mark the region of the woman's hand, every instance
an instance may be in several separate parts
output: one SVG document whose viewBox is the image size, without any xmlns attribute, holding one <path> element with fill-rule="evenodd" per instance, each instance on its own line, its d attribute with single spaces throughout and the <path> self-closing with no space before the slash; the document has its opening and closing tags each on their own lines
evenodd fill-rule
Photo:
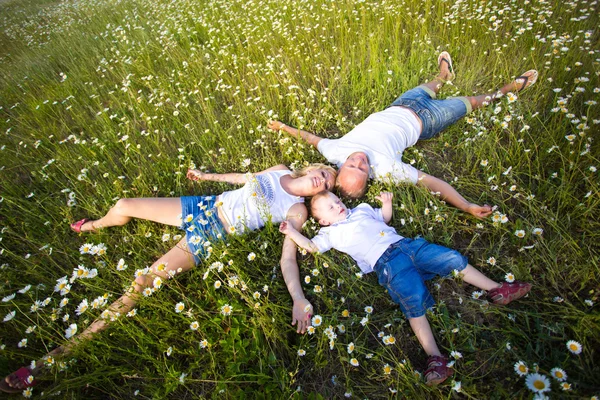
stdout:
<svg viewBox="0 0 600 400">
<path fill-rule="evenodd" d="M 194 169 L 188 169 L 187 174 L 186 173 L 187 178 L 193 181 L 200 181 L 204 180 L 205 173 L 201 172 L 200 170 Z"/>
</svg>

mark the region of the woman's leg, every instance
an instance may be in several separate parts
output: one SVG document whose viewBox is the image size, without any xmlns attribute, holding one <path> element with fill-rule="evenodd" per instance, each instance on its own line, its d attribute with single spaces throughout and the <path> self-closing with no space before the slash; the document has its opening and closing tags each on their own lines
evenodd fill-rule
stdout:
<svg viewBox="0 0 600 400">
<path fill-rule="evenodd" d="M 117 201 L 117 203 L 110 209 L 106 215 L 97 220 L 91 220 L 82 225 L 81 231 L 89 231 L 114 226 L 119 226 L 124 225 L 134 218 L 143 219 L 152 221 L 168 225 L 179 226 L 181 223 L 181 215 L 182 211 L 180 198 L 125 198 Z"/>
<path fill-rule="evenodd" d="M 118 313 L 122 316 L 131 310 L 135 306 L 142 291 L 147 287 L 151 287 L 155 277 L 160 277 L 166 280 L 172 275 L 187 271 L 194 267 L 194 261 L 187 246 L 186 238 L 183 238 L 180 242 L 153 264 L 151 268 L 152 272 L 148 275 L 136 278 L 133 290 L 127 292 L 111 304 L 107 309 L 113 313 Z M 95 333 L 100 332 L 107 328 L 110 323 L 110 318 L 106 319 L 97 318 L 91 325 L 78 335 L 72 338 L 65 344 L 56 348 L 48 353 L 44 358 L 36 362 L 36 368 L 30 372 L 34 377 L 39 374 L 48 356 L 54 357 L 58 355 L 65 355 L 69 353 L 73 347 L 83 341 L 91 338 Z M 11 374 L 4 379 L 12 388 L 24 388 L 21 382 L 15 375 Z"/>
</svg>

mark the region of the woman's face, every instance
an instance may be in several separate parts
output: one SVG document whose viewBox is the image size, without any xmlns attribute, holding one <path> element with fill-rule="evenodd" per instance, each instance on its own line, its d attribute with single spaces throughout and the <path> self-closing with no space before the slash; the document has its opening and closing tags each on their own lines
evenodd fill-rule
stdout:
<svg viewBox="0 0 600 400">
<path fill-rule="evenodd" d="M 303 187 L 306 193 L 304 196 L 311 196 L 325 190 L 332 190 L 335 184 L 335 175 L 331 173 L 325 169 L 317 169 L 309 171 L 304 177 L 296 178 L 303 182 Z"/>
</svg>

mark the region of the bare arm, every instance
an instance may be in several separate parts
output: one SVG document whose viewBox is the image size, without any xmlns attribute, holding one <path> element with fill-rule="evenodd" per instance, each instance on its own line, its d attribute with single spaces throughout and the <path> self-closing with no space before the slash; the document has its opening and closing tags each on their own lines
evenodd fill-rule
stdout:
<svg viewBox="0 0 600 400">
<path fill-rule="evenodd" d="M 288 290 L 293 300 L 292 321 L 292 325 L 297 325 L 297 333 L 305 333 L 308 327 L 311 323 L 310 318 L 312 317 L 313 309 L 311 304 L 305 297 L 301 285 L 298 265 L 296 256 L 297 252 L 296 246 L 292 239 L 286 236 L 284 240 L 280 265 L 281 263 L 282 274 Z M 307 210 L 305 204 L 299 203 L 291 207 L 287 215 L 287 219 L 290 225 L 292 225 L 299 230 L 307 219 Z"/>
<path fill-rule="evenodd" d="M 268 128 L 274 130 L 281 130 L 289 134 L 294 137 L 302 139 L 317 149 L 318 144 L 323 138 L 309 132 L 292 127 L 285 124 L 279 121 L 269 121 Z"/>
<path fill-rule="evenodd" d="M 233 184 L 246 184 L 246 173 L 225 173 L 221 174 L 217 173 L 211 173 L 203 172 L 199 170 L 195 169 L 188 169 L 187 178 L 194 181 L 204 181 L 225 182 Z M 285 165 L 279 164 L 254 174 L 259 175 L 268 172 L 278 170 L 289 170 Z"/>
<path fill-rule="evenodd" d="M 426 188 L 432 192 L 440 194 L 441 198 L 457 208 L 473 215 L 478 218 L 483 218 L 489 216 L 492 212 L 492 208 L 488 205 L 481 206 L 469 202 L 461 195 L 449 184 L 433 176 L 426 174 L 421 171 L 418 171 L 418 182 L 417 184 Z"/>
<path fill-rule="evenodd" d="M 292 224 L 287 221 L 283 221 L 280 225 L 279 231 L 286 235 L 286 238 L 290 238 L 300 247 L 306 250 L 311 253 L 318 252 L 318 249 L 311 240 L 306 237 L 293 227 Z"/>
<path fill-rule="evenodd" d="M 380 195 L 375 198 L 380 201 L 381 201 L 382 205 L 382 213 L 385 223 L 387 224 L 391 221 L 393 214 L 392 202 L 393 194 L 389 192 L 380 192 Z"/>
</svg>

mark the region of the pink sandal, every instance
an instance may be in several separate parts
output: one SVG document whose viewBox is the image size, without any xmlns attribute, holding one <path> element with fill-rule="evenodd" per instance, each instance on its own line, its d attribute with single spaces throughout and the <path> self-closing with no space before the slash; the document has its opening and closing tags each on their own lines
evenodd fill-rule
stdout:
<svg viewBox="0 0 600 400">
<path fill-rule="evenodd" d="M 453 370 L 447 366 L 448 362 L 447 358 L 443 356 L 434 356 L 429 356 L 427 363 L 428 367 L 424 374 L 426 380 L 426 384 L 430 386 L 440 384 L 453 375 Z"/>
<path fill-rule="evenodd" d="M 22 367 L 10 375 L 17 377 L 22 386 L 21 388 L 12 387 L 8 384 L 5 379 L 0 382 L 0 391 L 7 393 L 19 393 L 23 392 L 27 388 L 35 386 L 38 382 L 34 378 L 32 374 L 30 369 L 26 367 Z"/>
<path fill-rule="evenodd" d="M 501 287 L 493 289 L 488 292 L 488 295 L 494 304 L 502 305 L 506 305 L 513 301 L 521 298 L 527 294 L 531 290 L 532 284 L 518 281 L 514 281 L 513 283 L 503 282 Z"/>
<path fill-rule="evenodd" d="M 83 225 L 87 222 L 91 221 L 90 219 L 86 218 L 83 219 L 78 221 L 74 223 L 70 224 L 70 228 L 77 233 L 81 233 L 82 232 L 81 229 Z"/>
</svg>

